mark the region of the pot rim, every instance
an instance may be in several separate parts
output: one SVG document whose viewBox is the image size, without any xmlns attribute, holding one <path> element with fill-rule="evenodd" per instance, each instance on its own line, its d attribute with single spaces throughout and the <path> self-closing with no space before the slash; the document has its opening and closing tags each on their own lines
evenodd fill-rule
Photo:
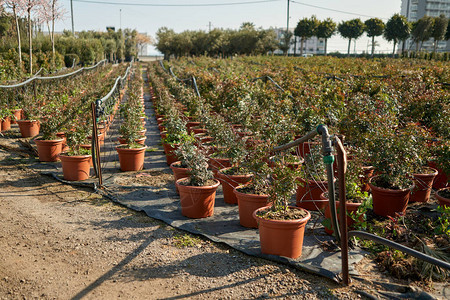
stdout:
<svg viewBox="0 0 450 300">
<path fill-rule="evenodd" d="M 258 221 L 256 222 L 262 221 L 266 221 L 280 223 L 287 223 L 291 224 L 298 223 L 306 223 L 311 217 L 311 215 L 309 211 L 300 207 L 293 206 L 289 206 L 290 209 L 294 209 L 303 210 L 307 212 L 307 216 L 301 219 L 287 220 L 277 220 L 262 218 L 258 216 L 257 217 L 257 212 L 268 209 L 272 206 L 268 205 L 263 207 L 262 207 L 255 210 L 252 215 Z"/>
<path fill-rule="evenodd" d="M 212 181 L 213 179 L 216 183 L 213 185 L 198 186 L 184 185 L 183 185 L 178 182 L 185 181 L 186 181 L 190 178 L 188 177 L 184 178 L 179 179 L 175 182 L 176 186 L 181 186 L 195 188 L 201 189 L 204 188 L 217 188 L 220 184 L 220 183 L 217 179 L 213 178 Z"/>
<path fill-rule="evenodd" d="M 401 193 L 412 190 L 414 186 L 414 184 L 412 184 L 409 188 L 401 189 L 391 189 L 380 187 L 377 186 L 372 184 L 372 180 L 378 178 L 376 177 L 380 177 L 377 175 L 370 178 L 368 183 L 371 189 L 375 188 L 376 189 L 383 191 L 385 191 Z"/>
</svg>

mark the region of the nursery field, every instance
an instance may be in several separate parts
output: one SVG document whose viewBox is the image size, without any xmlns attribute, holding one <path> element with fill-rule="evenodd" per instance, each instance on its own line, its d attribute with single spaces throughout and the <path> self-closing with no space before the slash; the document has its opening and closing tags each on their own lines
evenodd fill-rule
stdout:
<svg viewBox="0 0 450 300">
<path fill-rule="evenodd" d="M 450 255 L 450 165 L 448 159 L 450 152 L 450 76 L 448 63 L 420 60 L 254 57 L 219 59 L 200 57 L 155 62 L 112 65 L 102 62 L 87 68 L 69 70 L 17 84 L 0 86 L 0 98 L 2 174 L 2 204 L 8 225 L 0 233 L 0 240 L 13 260 L 4 259 L 1 264 L 7 270 L 26 265 L 21 279 L 8 271 L 0 274 L 2 296 L 6 298 L 36 297 L 89 298 L 106 297 L 149 298 L 292 298 L 297 299 L 374 297 L 449 298 Z M 31 230 L 39 239 L 19 234 L 21 213 L 39 228 Z M 351 285 L 345 287 L 346 273 L 341 267 L 341 257 L 348 252 Z M 381 244 L 370 236 L 383 238 L 393 243 Z M 52 289 L 36 288 L 48 281 Z M 128 282 L 136 294 L 125 292 Z M 280 147 L 306 135 L 300 142 Z M 413 255 L 395 249 L 407 247 Z M 348 240 L 348 251 L 340 240 Z M 286 225 L 288 232 L 277 231 Z M 56 263 L 46 264 L 53 256 Z M 6 179 L 10 172 L 16 179 Z M 41 256 L 36 249 L 45 249 Z"/>
</svg>

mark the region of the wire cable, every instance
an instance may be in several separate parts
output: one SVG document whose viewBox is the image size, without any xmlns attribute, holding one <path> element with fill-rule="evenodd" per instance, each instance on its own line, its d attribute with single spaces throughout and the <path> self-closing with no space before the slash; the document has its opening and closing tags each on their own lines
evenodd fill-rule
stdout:
<svg viewBox="0 0 450 300">
<path fill-rule="evenodd" d="M 243 2 L 218 3 L 191 4 L 166 4 L 144 3 L 139 3 L 117 2 L 102 1 L 88 0 L 72 0 L 75 2 L 89 3 L 96 4 L 116 5 L 127 6 L 136 6 L 159 7 L 200 7 L 223 6 L 243 5 L 248 4 L 255 4 L 273 2 L 278 2 L 281 0 L 259 0 Z"/>
</svg>

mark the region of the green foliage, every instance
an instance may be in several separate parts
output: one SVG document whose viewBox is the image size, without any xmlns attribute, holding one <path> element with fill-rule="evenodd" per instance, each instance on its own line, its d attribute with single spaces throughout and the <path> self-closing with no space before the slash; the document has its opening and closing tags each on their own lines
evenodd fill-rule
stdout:
<svg viewBox="0 0 450 300">
<path fill-rule="evenodd" d="M 209 167 L 208 160 L 207 156 L 198 148 L 191 142 L 187 141 L 180 145 L 178 149 L 174 153 L 183 161 L 184 161 L 189 170 L 189 185 L 194 186 L 205 186 L 209 180 L 213 179 L 213 173 L 207 168 Z"/>
<path fill-rule="evenodd" d="M 435 233 L 438 234 L 442 234 L 446 235 L 450 238 L 450 206 L 438 206 L 437 211 L 442 214 L 438 217 L 437 224 L 435 228 Z"/>
<path fill-rule="evenodd" d="M 412 22 L 411 29 L 411 35 L 413 39 L 416 44 L 416 51 L 419 51 L 419 43 L 422 42 L 422 43 L 426 41 L 432 36 L 434 24 L 434 20 L 433 18 L 428 16 L 425 16 L 413 23 Z"/>
<path fill-rule="evenodd" d="M 380 19 L 376 18 L 372 18 L 370 19 L 369 19 L 364 22 L 365 26 L 365 28 L 368 37 L 373 37 L 382 35 L 384 30 L 385 26 L 384 22 Z"/>
<path fill-rule="evenodd" d="M 436 51 L 437 42 L 444 39 L 447 29 L 448 24 L 448 20 L 445 15 L 441 14 L 439 17 L 435 17 L 434 20 L 433 29 L 431 35 L 434 39 L 435 42 L 434 51 Z"/>
<path fill-rule="evenodd" d="M 393 55 L 395 52 L 395 48 L 396 44 L 400 41 L 406 40 L 409 36 L 411 24 L 407 21 L 406 17 L 399 14 L 394 14 L 387 22 L 385 27 L 384 36 L 386 40 L 394 42 Z"/>
</svg>

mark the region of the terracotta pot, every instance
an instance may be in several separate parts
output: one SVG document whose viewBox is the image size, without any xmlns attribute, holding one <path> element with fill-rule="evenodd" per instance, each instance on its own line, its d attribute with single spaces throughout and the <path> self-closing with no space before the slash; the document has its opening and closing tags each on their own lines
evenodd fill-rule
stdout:
<svg viewBox="0 0 450 300">
<path fill-rule="evenodd" d="M 91 150 L 92 146 L 89 144 L 84 144 L 80 145 L 80 148 Z M 92 155 L 90 161 L 90 166 L 93 167 L 93 164 Z"/>
<path fill-rule="evenodd" d="M 253 216 L 253 212 L 258 209 L 264 207 L 268 206 L 268 195 L 261 195 L 249 194 L 243 193 L 239 191 L 244 185 L 238 186 L 233 190 L 238 200 L 239 216 L 240 223 L 243 227 L 250 228 L 257 228 L 258 226 L 256 220 Z"/>
<path fill-rule="evenodd" d="M 214 175 L 215 177 L 220 169 L 231 167 L 231 163 L 230 159 L 224 158 L 210 158 L 209 160 L 209 164 Z"/>
<path fill-rule="evenodd" d="M 234 192 L 234 188 L 238 186 L 249 182 L 252 178 L 252 174 L 236 175 L 230 175 L 224 174 L 229 168 L 223 168 L 225 169 L 220 169 L 217 173 L 216 177 L 222 185 L 223 189 L 224 201 L 229 204 L 238 204 L 237 198 Z"/>
<path fill-rule="evenodd" d="M 25 138 L 37 136 L 39 133 L 40 125 L 38 121 L 36 120 L 18 120 L 17 123 L 19 127 L 21 134 L 22 137 Z"/>
<path fill-rule="evenodd" d="M 189 177 L 189 173 L 188 168 L 183 168 L 178 166 L 182 163 L 179 161 L 178 161 L 171 164 L 170 167 L 172 170 L 174 174 L 174 176 L 175 182 L 180 179 Z M 177 186 L 176 185 L 176 190 L 179 195 L 179 191 Z"/>
<path fill-rule="evenodd" d="M 6 118 L 1 120 L 1 131 L 3 131 L 10 130 L 11 128 L 11 119 L 10 117 L 6 117 Z"/>
<path fill-rule="evenodd" d="M 118 152 L 120 167 L 121 171 L 138 171 L 143 169 L 144 163 L 145 153 L 146 147 L 136 148 L 129 149 L 122 146 L 117 146 L 116 151 Z"/>
<path fill-rule="evenodd" d="M 14 116 L 11 121 L 11 124 L 16 124 L 17 122 L 15 121 L 22 119 L 22 109 L 16 109 L 14 110 L 13 111 L 13 116 Z"/>
<path fill-rule="evenodd" d="M 356 222 L 348 215 L 357 211 L 357 210 L 361 204 L 362 203 L 346 203 L 346 208 L 347 222 L 348 230 L 354 230 L 353 226 Z M 331 221 L 331 211 L 329 202 L 328 202 L 325 209 L 325 218 Z M 334 229 L 325 227 L 325 232 L 326 232 L 331 235 L 333 234 L 333 230 Z M 340 202 L 336 200 L 336 209 L 338 213 L 338 219 L 339 217 L 339 206 Z M 362 215 L 359 217 L 359 221 L 363 222 L 364 220 L 363 216 Z M 323 193 L 321 196 L 324 199 L 329 200 Z"/>
<path fill-rule="evenodd" d="M 62 138 L 63 139 L 62 148 L 62 152 L 68 151 L 69 149 L 69 148 L 66 143 L 67 139 L 66 140 L 66 136 L 64 132 L 59 132 L 56 134 L 58 138 Z"/>
<path fill-rule="evenodd" d="M 210 186 L 188 186 L 179 183 L 188 179 L 184 178 L 176 181 L 176 187 L 178 188 L 180 195 L 181 210 L 183 215 L 189 218 L 205 218 L 214 215 L 214 208 L 216 191 L 219 185 L 220 185 L 219 181 L 215 180 L 215 184 Z"/>
<path fill-rule="evenodd" d="M 65 141 L 61 138 L 62 139 L 52 140 L 48 140 L 34 139 L 35 144 L 36 142 L 39 159 L 42 162 L 53 162 L 58 161 L 59 157 L 59 154 L 62 152 L 63 148 L 63 141 Z"/>
<path fill-rule="evenodd" d="M 195 134 L 207 133 L 208 132 L 206 128 L 196 127 L 191 127 L 191 131 L 193 131 L 195 136 Z"/>
<path fill-rule="evenodd" d="M 195 127 L 200 125 L 202 123 L 198 122 L 190 121 L 192 122 L 187 122 L 186 127 L 187 130 L 190 135 L 193 132 L 192 127 Z"/>
<path fill-rule="evenodd" d="M 413 174 L 414 187 L 411 193 L 409 201 L 412 202 L 428 202 L 429 200 L 434 179 L 438 173 L 437 169 L 430 168 L 426 168 L 431 171 L 431 173 L 425 174 Z"/>
<path fill-rule="evenodd" d="M 69 156 L 63 153 L 62 152 L 59 156 L 62 166 L 64 179 L 70 181 L 79 181 L 88 179 L 90 174 L 90 163 L 92 159 L 91 155 L 73 156 Z"/>
<path fill-rule="evenodd" d="M 437 170 L 438 170 L 438 174 L 435 178 L 433 182 L 433 189 L 441 189 L 447 187 L 449 184 L 450 177 L 441 169 L 437 167 L 437 165 L 435 161 L 429 161 L 427 164 L 428 166 Z"/>
<path fill-rule="evenodd" d="M 435 194 L 435 195 L 441 207 L 445 206 L 450 207 L 450 199 L 448 198 L 444 198 L 443 196 L 439 195 L 439 193 L 445 190 L 449 191 L 450 189 L 450 187 L 446 188 L 445 188 L 438 190 Z"/>
<path fill-rule="evenodd" d="M 311 180 L 305 181 L 304 179 L 298 178 L 299 184 L 297 189 L 296 198 L 296 206 L 312 211 L 323 210 L 327 206 L 328 200 L 321 199 L 320 195 L 328 190 L 328 181 L 317 181 Z"/>
<path fill-rule="evenodd" d="M 173 163 L 179 160 L 177 156 L 174 153 L 175 150 L 178 149 L 179 145 L 177 144 L 171 144 L 163 143 L 164 151 L 166 155 L 166 161 L 169 166 Z"/>
<path fill-rule="evenodd" d="M 135 141 L 136 143 L 141 145 L 145 145 L 145 143 L 146 137 L 143 137 L 139 139 L 135 139 Z M 127 144 L 127 140 L 126 139 L 122 137 L 118 137 L 118 140 L 120 144 Z"/>
<path fill-rule="evenodd" d="M 256 210 L 253 214 L 254 218 L 257 220 L 259 231 L 261 250 L 262 254 L 267 254 L 283 256 L 295 259 L 301 256 L 302 250 L 305 226 L 311 215 L 307 210 L 307 216 L 302 219 L 296 220 L 277 220 L 265 219 L 257 216 L 258 212 L 268 209 L 268 207 L 264 207 Z M 301 209 L 303 208 L 290 207 L 290 209 Z"/>
<path fill-rule="evenodd" d="M 359 179 L 360 179 L 361 184 L 360 188 L 362 192 L 366 192 L 370 191 L 369 182 L 370 179 L 373 175 L 374 171 L 374 167 L 372 166 L 363 166 L 362 169 L 362 174 L 361 174 Z"/>
<path fill-rule="evenodd" d="M 410 195 L 410 189 L 404 189 L 396 190 L 381 188 L 376 186 L 371 183 L 377 177 L 373 177 L 369 183 L 371 189 L 373 200 L 373 210 L 375 214 L 386 217 L 388 216 L 395 217 L 395 213 L 405 213 L 409 199 Z"/>
</svg>

